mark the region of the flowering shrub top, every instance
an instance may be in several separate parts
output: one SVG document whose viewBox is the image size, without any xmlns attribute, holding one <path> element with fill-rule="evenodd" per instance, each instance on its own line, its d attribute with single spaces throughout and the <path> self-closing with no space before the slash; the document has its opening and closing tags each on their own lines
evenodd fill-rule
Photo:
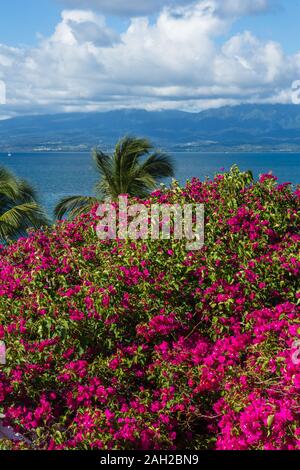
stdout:
<svg viewBox="0 0 300 470">
<path fill-rule="evenodd" d="M 0 441 L 0 448 L 77 449 L 300 449 L 300 362 L 294 341 L 300 338 L 299 285 L 300 260 L 299 251 L 299 191 L 294 193 L 289 185 L 278 185 L 274 177 L 265 174 L 257 183 L 251 183 L 250 177 L 234 168 L 230 173 L 218 176 L 212 181 L 192 180 L 183 188 L 156 191 L 146 203 L 206 203 L 206 243 L 201 251 L 186 253 L 184 241 L 98 241 L 95 232 L 95 210 L 70 223 L 63 222 L 47 232 L 38 232 L 8 248 L 2 248 L 0 263 L 0 337 L 7 345 L 7 364 L 0 369 L 0 412 L 6 415 L 5 423 L 32 442 L 15 443 Z"/>
</svg>

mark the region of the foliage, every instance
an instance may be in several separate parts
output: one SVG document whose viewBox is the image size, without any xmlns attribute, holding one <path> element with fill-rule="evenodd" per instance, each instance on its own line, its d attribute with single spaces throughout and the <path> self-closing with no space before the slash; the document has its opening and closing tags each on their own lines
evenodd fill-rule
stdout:
<svg viewBox="0 0 300 470">
<path fill-rule="evenodd" d="M 0 166 L 0 240 L 7 241 L 11 239 L 15 239 L 19 236 L 24 236 L 29 228 L 39 228 L 44 225 L 47 225 L 48 221 L 44 212 L 37 200 L 37 196 L 33 188 L 25 181 L 17 178 L 7 170 Z"/>
<path fill-rule="evenodd" d="M 81 214 L 92 208 L 98 201 L 107 198 L 115 200 L 120 195 L 128 195 L 142 198 L 148 196 L 150 191 L 154 189 L 158 181 L 173 176 L 174 172 L 172 161 L 169 156 L 156 151 L 152 153 L 153 147 L 147 139 L 140 139 L 132 137 L 125 137 L 118 142 L 112 156 L 107 155 L 99 150 L 95 151 L 93 156 L 100 179 L 96 185 L 96 197 L 73 196 L 63 198 L 55 209 L 55 214 L 57 218 L 63 218 L 67 213 L 71 218 Z M 142 160 L 146 155 L 146 159 Z"/>
<path fill-rule="evenodd" d="M 186 252 L 184 241 L 99 241 L 95 234 L 95 210 L 71 222 L 62 222 L 45 233 L 38 232 L 3 250 L 0 262 L 0 338 L 7 344 L 7 365 L 0 370 L 0 411 L 6 415 L 6 423 L 33 443 L 0 443 L 0 448 L 77 449 L 300 449 L 300 365 L 291 358 L 297 354 L 293 345 L 300 335 L 299 293 L 299 191 L 294 192 L 289 185 L 278 185 L 273 176 L 265 175 L 254 183 L 249 174 L 242 174 L 234 167 L 229 174 L 217 175 L 213 181 L 191 180 L 183 189 L 175 185 L 169 190 L 155 191 L 145 203 L 206 203 L 206 243 L 202 251 Z"/>
</svg>

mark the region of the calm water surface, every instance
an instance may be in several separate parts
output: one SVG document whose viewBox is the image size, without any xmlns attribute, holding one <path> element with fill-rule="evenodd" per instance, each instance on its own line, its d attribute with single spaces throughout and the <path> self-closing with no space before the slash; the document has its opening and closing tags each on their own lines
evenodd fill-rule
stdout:
<svg viewBox="0 0 300 470">
<path fill-rule="evenodd" d="M 0 153 L 0 165 L 8 167 L 19 176 L 27 179 L 38 189 L 41 201 L 50 213 L 57 202 L 64 196 L 81 194 L 86 195 L 91 194 L 93 186 L 96 181 L 96 175 L 90 153 L 54 153 L 14 154 L 10 157 Z M 235 154 L 219 153 L 173 153 L 176 169 L 176 178 L 182 183 L 194 176 L 203 179 L 207 176 L 211 177 L 222 168 L 229 169 L 233 164 L 237 164 L 242 170 L 251 169 L 256 177 L 260 174 L 271 171 L 278 177 L 280 182 L 290 182 L 296 185 L 300 183 L 300 154 L 284 153 L 271 153 L 265 154 L 251 153 Z"/>
</svg>

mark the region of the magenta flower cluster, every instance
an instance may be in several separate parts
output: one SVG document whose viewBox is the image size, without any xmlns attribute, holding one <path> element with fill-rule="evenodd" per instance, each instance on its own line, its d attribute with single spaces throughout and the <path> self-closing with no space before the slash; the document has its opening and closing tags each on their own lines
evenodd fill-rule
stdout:
<svg viewBox="0 0 300 470">
<path fill-rule="evenodd" d="M 145 203 L 205 203 L 205 247 L 200 251 L 186 252 L 185 241 L 154 240 L 124 241 L 119 240 L 99 241 L 95 233 L 96 209 L 72 222 L 61 222 L 49 231 L 33 233 L 10 247 L 0 249 L 0 338 L 7 346 L 7 364 L 0 367 L 0 412 L 6 415 L 4 423 L 23 435 L 27 441 L 14 442 L 0 441 L 0 448 L 56 450 L 67 449 L 227 449 L 300 449 L 300 351 L 298 360 L 297 342 L 300 338 L 300 321 L 299 190 L 293 190 L 290 185 L 279 185 L 274 177 L 265 174 L 257 183 L 252 181 L 250 175 L 234 168 L 228 173 L 220 174 L 212 181 L 191 180 L 183 189 L 175 184 L 168 190 L 157 190 Z"/>
</svg>

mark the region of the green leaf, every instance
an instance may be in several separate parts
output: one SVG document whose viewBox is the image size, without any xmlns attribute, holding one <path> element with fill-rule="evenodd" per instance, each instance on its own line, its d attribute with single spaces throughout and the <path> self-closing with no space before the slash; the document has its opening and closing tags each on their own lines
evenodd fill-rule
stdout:
<svg viewBox="0 0 300 470">
<path fill-rule="evenodd" d="M 274 421 L 275 415 L 273 414 L 274 415 L 269 415 L 268 419 L 267 420 L 267 426 L 270 428 L 272 425 Z"/>
</svg>

